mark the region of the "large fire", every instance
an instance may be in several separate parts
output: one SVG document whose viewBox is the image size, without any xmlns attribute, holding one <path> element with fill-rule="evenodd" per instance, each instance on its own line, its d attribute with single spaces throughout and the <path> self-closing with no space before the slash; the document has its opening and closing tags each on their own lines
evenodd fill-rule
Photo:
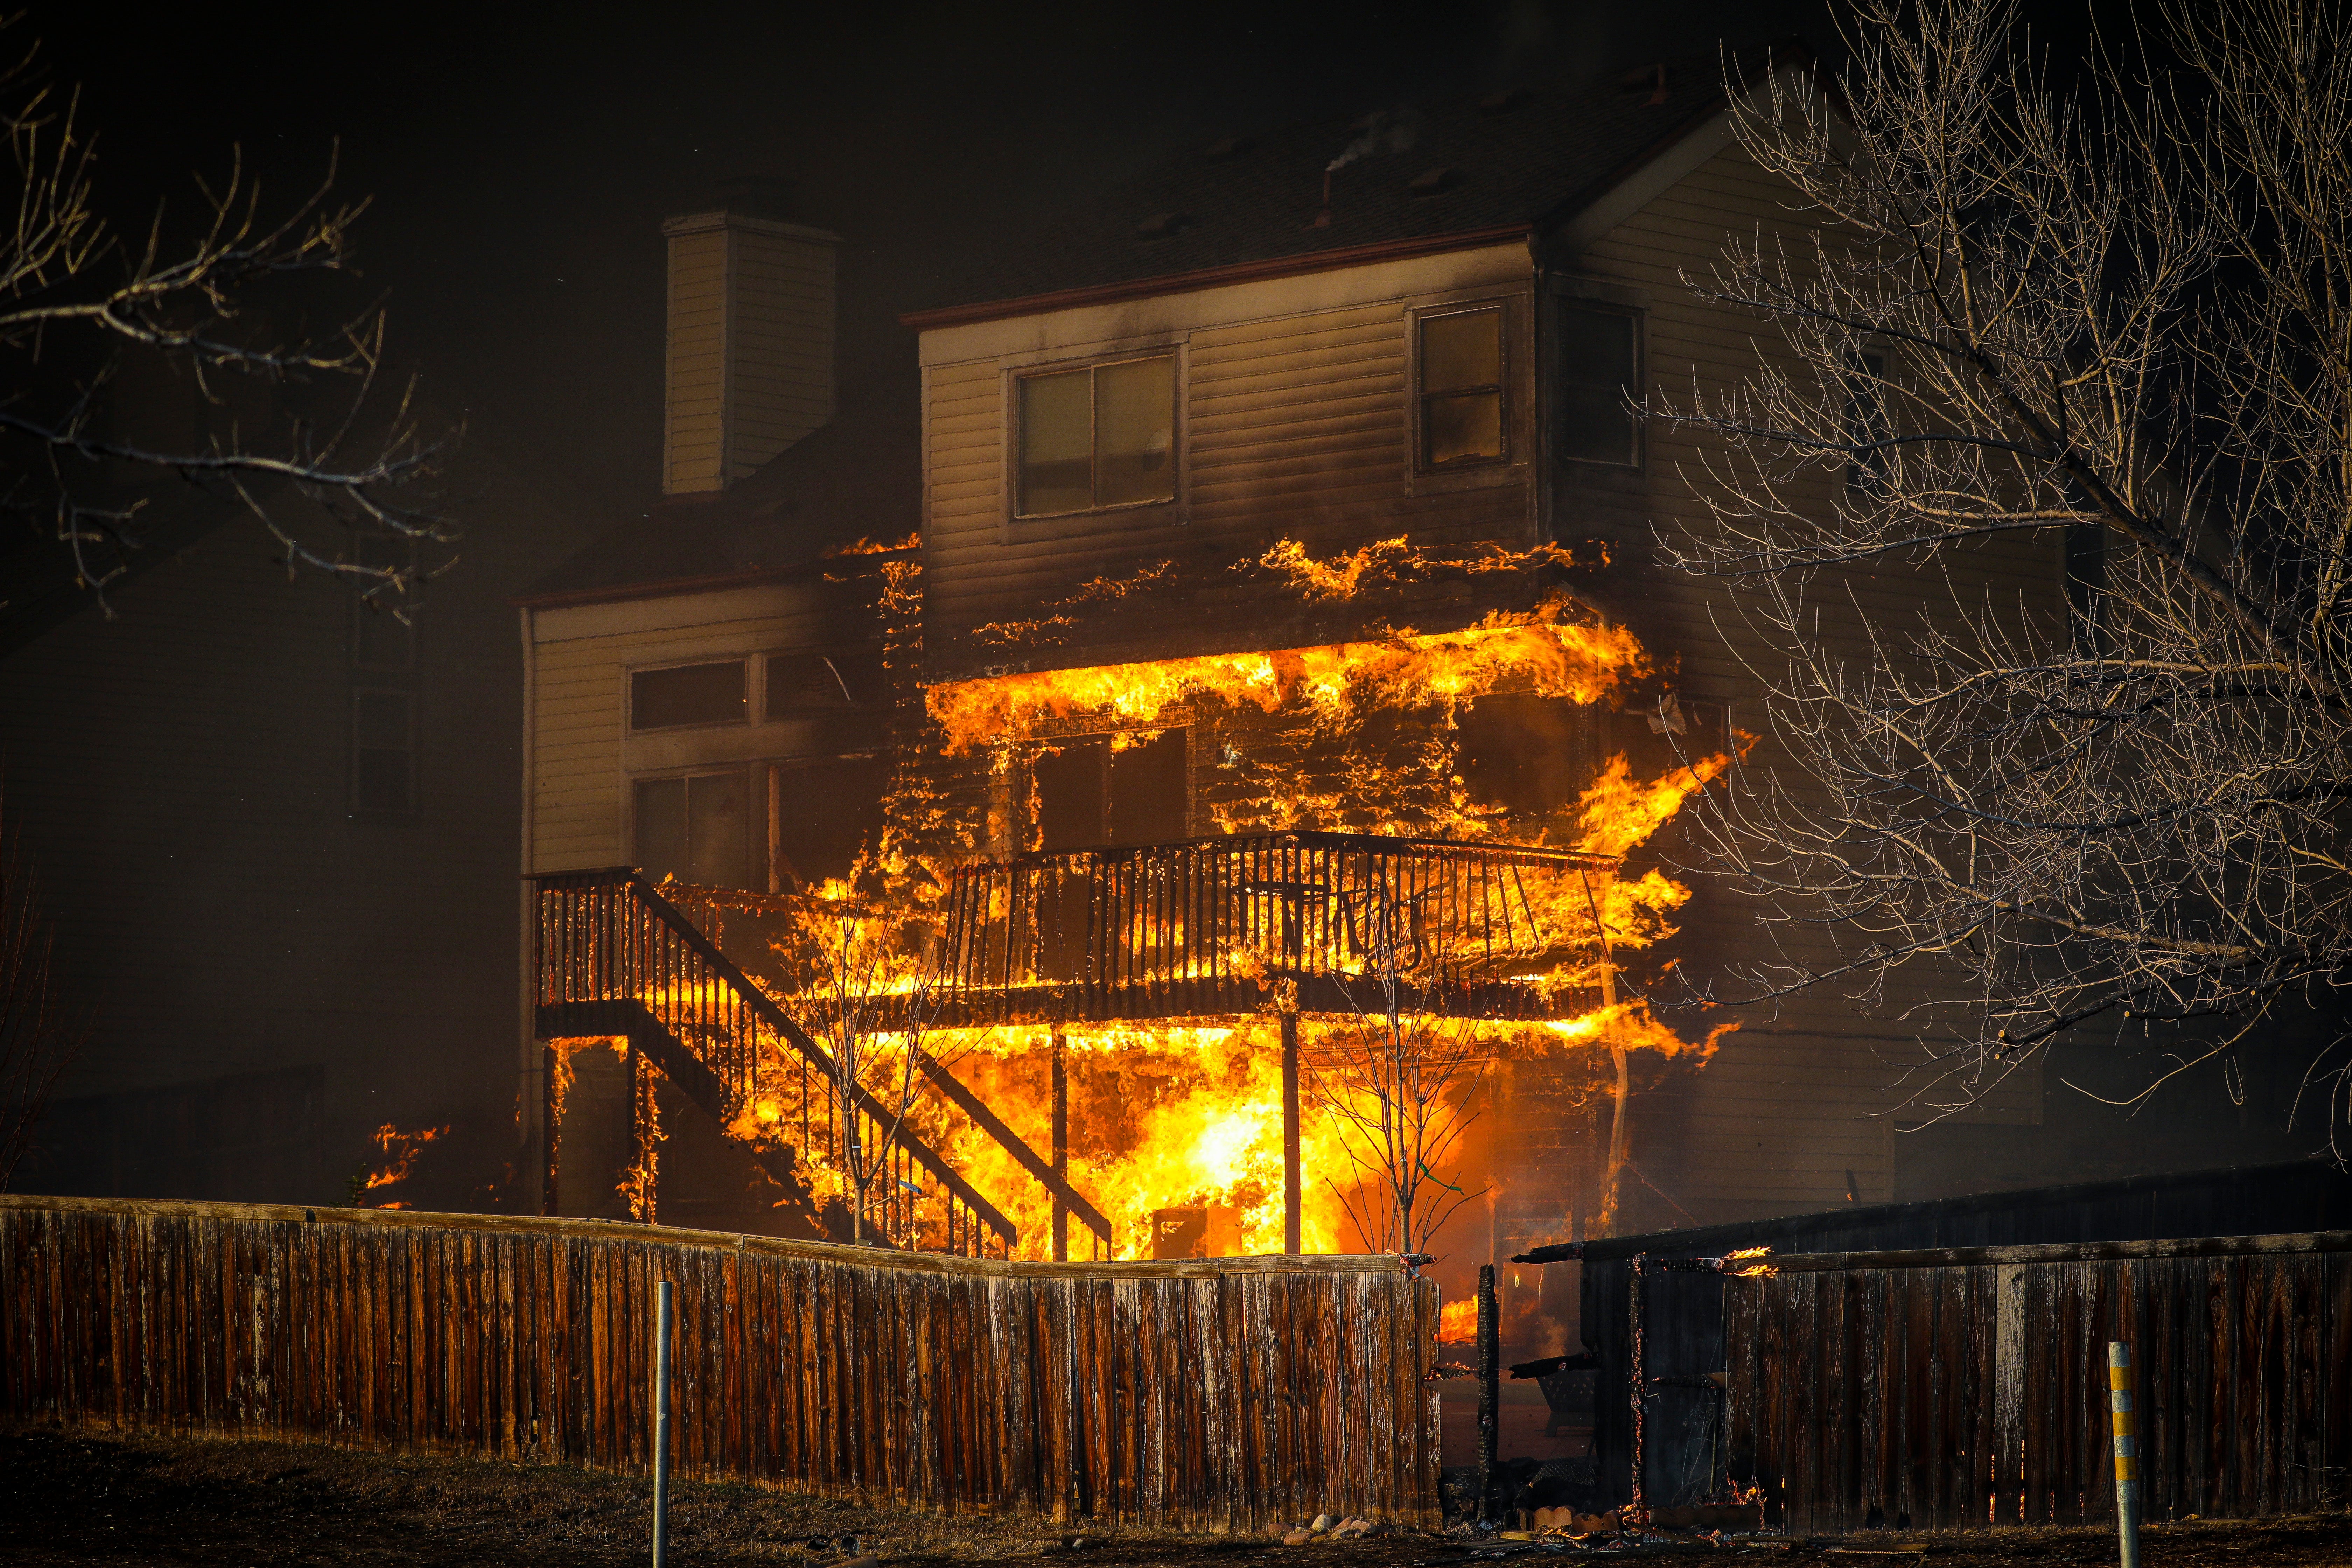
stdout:
<svg viewBox="0 0 2352 1568">
<path fill-rule="evenodd" d="M 1437 1106 L 1454 1131 L 1416 1158 L 1431 1213 L 1479 1195 L 1459 1137 L 1494 1064 L 1532 1062 L 1597 1100 L 1625 1094 L 1624 1052 L 1704 1063 L 1727 1028 L 1687 1040 L 1615 981 L 1623 959 L 1669 938 L 1690 889 L 1656 868 L 1612 870 L 1735 761 L 1706 748 L 1645 775 L 1624 750 L 1593 760 L 1589 783 L 1538 817 L 1515 816 L 1465 784 L 1461 721 L 1481 698 L 1520 695 L 1576 708 L 1617 707 L 1660 679 L 1639 639 L 1561 591 L 1449 632 L 1391 626 L 1341 643 L 1015 673 L 912 689 L 920 564 L 907 560 L 883 572 L 887 652 L 908 707 L 929 728 L 902 749 L 883 836 L 856 885 L 834 884 L 811 904 L 801 944 L 821 953 L 860 920 L 887 934 L 935 930 L 936 902 L 961 857 L 1037 847 L 1037 812 L 1004 783 L 1062 737 L 1096 731 L 1129 745 L 1171 724 L 1195 724 L 1218 748 L 1192 810 L 1223 833 L 1317 829 L 1545 847 L 1601 858 L 1604 868 L 1528 875 L 1518 898 L 1552 940 L 1515 981 L 1579 1000 L 1562 1016 L 1528 1024 L 1458 1020 Z M 1067 1086 L 1068 1180 L 1109 1218 L 1114 1257 L 1150 1257 L 1156 1212 L 1213 1207 L 1234 1215 L 1243 1252 L 1279 1251 L 1285 1226 L 1280 1019 L 1273 1006 L 1251 1016 L 1065 1024 L 1025 1023 L 921 1032 L 919 1042 L 1037 1151 L 1051 1146 L 1055 1055 Z M 1301 1121 L 1302 1242 L 1307 1250 L 1380 1250 L 1381 1173 L 1349 1140 L 1379 1081 L 1332 1068 L 1367 1019 L 1309 1014 L 1297 1022 L 1307 1080 Z M 1488 552 L 1442 563 L 1394 539 L 1322 563 L 1288 540 L 1243 565 L 1276 575 L 1307 602 L 1347 599 L 1377 582 L 1557 568 L 1573 563 L 1565 551 Z M 1052 1198 L 1002 1147 L 935 1097 L 913 1096 L 906 1121 L 1015 1222 L 1024 1257 L 1048 1256 Z M 752 1142 L 793 1142 L 821 1202 L 853 1197 L 839 1151 L 802 1131 L 822 1120 L 782 1072 L 730 1131 Z M 1024 623 L 983 628 L 982 645 L 1051 647 L 1089 611 L 1132 587 L 1098 580 Z M 878 1029 L 861 1062 L 876 1093 L 909 1081 L 904 1024 Z M 927 973 L 920 940 L 908 940 L 859 984 L 919 1000 Z M 798 1015 L 822 1006 L 803 979 L 779 994 Z M 993 781 L 985 824 L 974 820 L 972 777 Z M 1072 1257 L 1091 1255 L 1083 1227 L 1071 1219 Z M 900 1240 L 940 1245 L 928 1221 Z M 1448 1331 L 1473 1306 L 1445 1308 Z"/>
</svg>

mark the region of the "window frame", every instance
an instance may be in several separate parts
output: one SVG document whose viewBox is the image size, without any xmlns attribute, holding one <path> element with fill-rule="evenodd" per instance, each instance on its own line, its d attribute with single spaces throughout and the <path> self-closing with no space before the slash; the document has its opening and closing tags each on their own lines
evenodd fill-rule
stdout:
<svg viewBox="0 0 2352 1568">
<path fill-rule="evenodd" d="M 1188 332 L 1055 349 L 999 358 L 1000 460 L 1000 542 L 1027 542 L 1086 534 L 1107 517 L 1155 525 L 1179 525 L 1189 521 L 1189 394 L 1191 386 Z M 1166 499 L 1122 502 L 1051 512 L 1025 513 L 1020 510 L 1021 428 L 1021 382 L 1035 377 L 1162 357 L 1172 360 L 1175 386 L 1171 448 L 1171 495 Z"/>
<path fill-rule="evenodd" d="M 770 762 L 758 760 L 702 763 L 648 769 L 629 773 L 625 782 L 625 858 L 632 867 L 643 870 L 637 866 L 641 825 L 639 800 L 643 785 L 673 780 L 688 781 L 698 778 L 733 775 L 743 782 L 748 844 L 740 887 L 745 891 L 765 890 L 772 875 L 768 805 Z M 692 819 L 689 797 L 687 826 L 690 828 Z M 690 840 L 688 848 L 689 862 L 692 855 Z"/>
<path fill-rule="evenodd" d="M 1546 419 L 1557 461 L 1580 472 L 1636 475 L 1647 473 L 1647 423 L 1638 418 L 1631 418 L 1632 457 L 1624 461 L 1571 455 L 1565 448 L 1566 428 L 1564 317 L 1570 310 L 1582 310 L 1626 320 L 1631 325 L 1633 387 L 1637 391 L 1647 384 L 1647 326 L 1649 314 L 1646 305 L 1588 289 L 1564 289 L 1556 303 L 1552 331 L 1551 405 Z"/>
<path fill-rule="evenodd" d="M 1536 354 L 1525 352 L 1533 305 L 1532 284 L 1517 281 L 1417 296 L 1402 305 L 1404 375 L 1401 390 L 1405 449 L 1402 455 L 1402 492 L 1409 496 L 1526 484 L 1531 474 L 1530 456 L 1538 448 L 1539 430 L 1534 419 Z M 1432 468 L 1425 465 L 1424 395 L 1422 384 L 1422 321 L 1427 317 L 1457 314 L 1485 307 L 1500 310 L 1503 455 L 1500 458 Z"/>
<path fill-rule="evenodd" d="M 421 802 L 421 728 L 418 694 L 412 684 L 371 682 L 361 677 L 349 682 L 347 705 L 346 788 L 347 814 L 355 820 L 387 822 L 413 822 L 419 816 Z M 362 708 L 370 698 L 397 698 L 402 704 L 405 721 L 406 805 L 395 807 L 363 803 L 361 796 Z"/>
<path fill-rule="evenodd" d="M 755 702 L 764 700 L 764 663 L 758 667 L 762 689 L 754 692 L 753 667 L 762 656 L 755 652 L 739 652 L 714 657 L 705 656 L 625 668 L 623 674 L 622 727 L 624 735 L 629 739 L 753 727 Z M 640 727 L 636 721 L 636 678 L 642 674 L 730 663 L 740 666 L 744 673 L 743 717 L 678 724 Z"/>
<path fill-rule="evenodd" d="M 883 641 L 879 637 L 868 639 L 852 639 L 809 646 L 762 648 L 756 656 L 757 715 L 751 722 L 758 724 L 822 719 L 828 716 L 873 713 L 888 708 L 887 689 L 871 698 L 860 698 L 853 691 L 844 704 L 780 709 L 770 704 L 771 662 L 782 658 L 834 658 L 870 654 L 875 670 L 887 682 Z M 636 731 L 636 733 L 667 733 L 670 731 Z"/>
<path fill-rule="evenodd" d="M 1472 300 L 1416 310 L 1412 314 L 1410 388 L 1414 405 L 1415 445 L 1412 461 L 1418 476 L 1445 476 L 1512 464 L 1517 454 L 1512 428 L 1516 400 L 1512 395 L 1513 355 L 1510 342 L 1510 314 L 1506 300 Z M 1496 320 L 1497 360 L 1496 380 L 1490 386 L 1498 402 L 1498 437 L 1501 449 L 1493 457 L 1470 458 L 1444 465 L 1432 463 L 1429 454 L 1428 405 L 1433 397 L 1484 394 L 1490 384 L 1432 389 L 1424 383 L 1423 345 L 1427 326 L 1431 321 L 1468 315 L 1492 315 Z"/>
</svg>

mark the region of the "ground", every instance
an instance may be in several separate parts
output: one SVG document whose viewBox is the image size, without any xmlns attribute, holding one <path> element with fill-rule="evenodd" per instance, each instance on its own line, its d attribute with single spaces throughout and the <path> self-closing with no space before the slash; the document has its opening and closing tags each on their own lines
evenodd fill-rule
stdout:
<svg viewBox="0 0 2352 1568">
<path fill-rule="evenodd" d="M 198 1568 L 254 1564 L 574 1565 L 639 1563 L 648 1557 L 647 1482 L 566 1468 L 381 1455 L 311 1445 L 204 1438 L 159 1438 L 20 1426 L 0 1429 L 0 1568 L 38 1563 L 184 1564 Z M 1117 1532 L 1073 1545 L 1068 1530 L 1020 1521 L 907 1516 L 750 1486 L 680 1482 L 673 1491 L 673 1561 L 682 1568 L 740 1563 L 824 1564 L 841 1561 L 845 1536 L 893 1568 L 1020 1557 L 1082 1560 L 1086 1568 L 1308 1568 L 1318 1558 L 1344 1559 L 1327 1568 L 1470 1568 L 1469 1543 L 1427 1535 L 1391 1535 L 1287 1550 L 1269 1541 Z M 2064 1568 L 2115 1561 L 2115 1541 L 2106 1531 L 2079 1530 L 1866 1537 L 1811 1542 L 1767 1539 L 1712 1549 L 1693 1544 L 1641 1556 L 1712 1557 L 1725 1552 L 1779 1568 L 1901 1568 L 1922 1548 L 1936 1568 Z M 2307 1568 L 2352 1563 L 2352 1516 L 2154 1527 L 2143 1539 L 2146 1568 Z"/>
</svg>

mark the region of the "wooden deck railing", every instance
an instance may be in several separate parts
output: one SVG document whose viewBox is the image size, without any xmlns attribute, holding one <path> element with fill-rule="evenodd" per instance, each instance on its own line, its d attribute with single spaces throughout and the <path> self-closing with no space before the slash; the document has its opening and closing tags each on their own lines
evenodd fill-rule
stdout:
<svg viewBox="0 0 2352 1568">
<path fill-rule="evenodd" d="M 1437 1522 L 1438 1411 L 1432 1383 L 1437 1290 L 1391 1257 L 1228 1258 L 1174 1263 L 1012 1263 L 591 1221 L 0 1195 L 0 1416 L 123 1429 L 277 1436 L 393 1452 L 441 1452 L 640 1472 L 647 1468 L 654 1284 L 674 1280 L 672 1452 L 680 1475 L 773 1483 L 886 1505 L 1237 1532 L 1328 1513 L 1426 1526 Z"/>
<path fill-rule="evenodd" d="M 1015 1018 L 1101 1018 L 1231 1014 L 1257 1008 L 1278 984 L 1297 984 L 1301 1010 L 1343 1013 L 1369 1007 L 1379 989 L 1372 977 L 1391 963 L 1407 1005 L 1457 1016 L 1529 1018 L 1568 1016 L 1594 1005 L 1592 992 L 1558 978 L 1597 959 L 1592 916 L 1615 862 L 1567 850 L 1299 831 L 1222 837 L 1157 845 L 1040 852 L 956 868 L 945 901 L 940 988 L 971 1014 Z"/>
</svg>

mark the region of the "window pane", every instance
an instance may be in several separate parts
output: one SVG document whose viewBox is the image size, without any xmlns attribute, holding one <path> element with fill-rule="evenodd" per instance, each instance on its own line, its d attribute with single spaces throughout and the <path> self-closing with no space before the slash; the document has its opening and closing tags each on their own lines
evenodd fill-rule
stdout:
<svg viewBox="0 0 2352 1568">
<path fill-rule="evenodd" d="M 1499 392 L 1433 396 L 1424 400 L 1424 414 L 1427 463 L 1430 468 L 1497 458 L 1502 456 L 1501 398 Z"/>
<path fill-rule="evenodd" d="M 1560 453 L 1566 458 L 1631 466 L 1639 460 L 1637 422 L 1623 404 L 1634 392 L 1637 321 L 1632 314 L 1564 302 L 1560 319 Z"/>
<path fill-rule="evenodd" d="M 1020 381 L 1020 489 L 1018 510 L 1024 515 L 1082 510 L 1092 505 L 1091 453 L 1091 371 L 1080 371 L 1024 378 Z"/>
<path fill-rule="evenodd" d="M 732 888 L 743 884 L 750 868 L 750 811 L 745 772 L 695 776 L 687 780 L 688 880 L 700 885 Z"/>
<path fill-rule="evenodd" d="M 885 695 L 879 647 L 869 647 L 845 650 L 772 654 L 766 660 L 765 712 L 771 719 L 814 710 L 832 710 L 878 703 Z"/>
<path fill-rule="evenodd" d="M 1150 735 L 1129 734 L 1114 737 L 1108 785 L 1107 841 L 1115 844 L 1153 844 L 1178 840 L 1185 837 L 1187 793 L 1187 731 L 1179 726 Z"/>
<path fill-rule="evenodd" d="M 1104 506 L 1171 499 L 1174 493 L 1173 432 L 1175 400 L 1175 363 L 1171 356 L 1099 366 L 1096 372 L 1096 504 Z"/>
<path fill-rule="evenodd" d="M 632 680 L 631 728 L 639 731 L 698 724 L 747 721 L 745 664 L 741 659 L 633 673 Z"/>
<path fill-rule="evenodd" d="M 1050 749 L 1041 750 L 1032 764 L 1032 781 L 1041 849 L 1051 850 L 1097 846 L 1105 842 L 1105 791 L 1108 752 L 1108 737 L 1094 736 L 1061 741 Z"/>
<path fill-rule="evenodd" d="M 1424 393 L 1500 384 L 1500 310 L 1484 310 L 1422 319 L 1422 388 Z"/>
<path fill-rule="evenodd" d="M 688 868 L 687 840 L 687 780 L 674 778 L 638 782 L 635 793 L 635 865 L 656 883 L 666 876 L 686 877 Z"/>
<path fill-rule="evenodd" d="M 411 757 L 407 752 L 361 748 L 356 754 L 355 805 L 362 811 L 404 813 L 411 809 Z"/>
<path fill-rule="evenodd" d="M 776 769 L 773 856 L 779 891 L 813 890 L 824 879 L 847 878 L 861 844 L 881 826 L 881 803 L 887 786 L 888 764 L 883 760 L 859 758 Z"/>
<path fill-rule="evenodd" d="M 1570 459 L 1630 465 L 1635 461 L 1633 418 L 1623 407 L 1621 392 L 1615 385 L 1593 386 L 1570 384 L 1561 388 L 1562 454 Z"/>
<path fill-rule="evenodd" d="M 363 811 L 404 812 L 413 809 L 414 751 L 412 699 L 405 693 L 373 691 L 354 692 L 353 808 Z"/>
<path fill-rule="evenodd" d="M 1629 388 L 1634 376 L 1634 318 L 1622 312 L 1602 310 L 1570 303 L 1563 306 L 1561 324 L 1562 361 L 1566 378 L 1574 382 Z"/>
</svg>

